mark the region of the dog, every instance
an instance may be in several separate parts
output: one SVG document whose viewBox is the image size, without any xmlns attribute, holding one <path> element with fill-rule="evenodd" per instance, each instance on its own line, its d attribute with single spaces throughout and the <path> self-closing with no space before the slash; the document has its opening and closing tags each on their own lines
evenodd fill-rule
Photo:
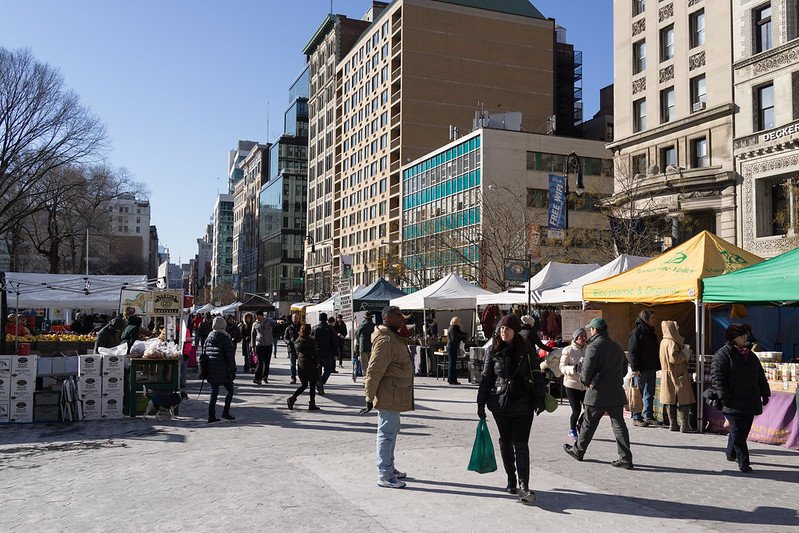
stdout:
<svg viewBox="0 0 799 533">
<path fill-rule="evenodd" d="M 176 418 L 175 410 L 182 402 L 180 394 L 173 392 L 154 392 L 145 390 L 145 394 L 149 399 L 146 410 L 143 416 L 145 418 L 150 415 L 154 415 L 157 421 L 161 419 L 161 414 L 168 413 L 171 419 Z"/>
</svg>

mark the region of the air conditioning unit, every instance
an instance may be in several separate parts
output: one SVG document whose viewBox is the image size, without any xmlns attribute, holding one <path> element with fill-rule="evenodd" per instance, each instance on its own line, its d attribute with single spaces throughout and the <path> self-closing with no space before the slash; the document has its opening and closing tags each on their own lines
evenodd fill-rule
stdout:
<svg viewBox="0 0 799 533">
<path fill-rule="evenodd" d="M 693 112 L 695 112 L 703 110 L 706 108 L 706 102 L 702 101 L 698 102 L 694 102 L 692 108 Z"/>
</svg>

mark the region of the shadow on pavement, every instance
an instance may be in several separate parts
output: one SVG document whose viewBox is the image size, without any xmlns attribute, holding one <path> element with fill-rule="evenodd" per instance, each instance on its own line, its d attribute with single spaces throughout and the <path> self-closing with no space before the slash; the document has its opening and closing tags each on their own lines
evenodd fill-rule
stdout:
<svg viewBox="0 0 799 533">
<path fill-rule="evenodd" d="M 513 495 L 506 494 L 501 488 L 483 485 L 477 485 L 429 480 L 414 478 L 409 476 L 405 490 L 412 491 L 428 492 L 438 494 L 450 494 L 460 496 L 472 496 L 484 498 L 516 499 L 517 497 Z M 425 487 L 420 487 L 416 484 L 429 485 L 442 488 Z"/>
</svg>

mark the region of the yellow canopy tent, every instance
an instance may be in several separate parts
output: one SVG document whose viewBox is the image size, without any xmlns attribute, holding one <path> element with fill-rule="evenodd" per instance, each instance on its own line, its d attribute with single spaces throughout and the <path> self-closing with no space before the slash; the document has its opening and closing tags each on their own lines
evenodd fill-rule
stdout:
<svg viewBox="0 0 799 533">
<path fill-rule="evenodd" d="M 760 263 L 763 259 L 742 249 L 707 231 L 703 231 L 686 242 L 639 266 L 617 275 L 583 287 L 583 302 L 626 303 L 655 305 L 693 302 L 695 306 L 695 324 L 698 368 L 697 397 L 701 399 L 705 373 L 705 319 L 704 306 L 701 300 L 702 285 L 701 280 L 736 271 Z M 702 401 L 700 399 L 698 412 L 700 429 L 703 416 Z"/>
</svg>

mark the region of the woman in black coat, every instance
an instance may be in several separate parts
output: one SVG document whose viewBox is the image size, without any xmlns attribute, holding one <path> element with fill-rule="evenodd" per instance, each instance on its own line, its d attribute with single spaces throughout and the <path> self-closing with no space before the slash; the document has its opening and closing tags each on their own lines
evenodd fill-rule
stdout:
<svg viewBox="0 0 799 533">
<path fill-rule="evenodd" d="M 754 416 L 761 414 L 770 396 L 770 389 L 761 364 L 748 343 L 750 328 L 744 324 L 731 324 L 725 332 L 726 344 L 713 355 L 711 377 L 713 386 L 723 405 L 722 412 L 728 420 L 730 430 L 726 452 L 728 461 L 737 461 L 740 472 L 752 472 L 746 440 L 752 426 Z"/>
<path fill-rule="evenodd" d="M 451 385 L 461 385 L 457 380 L 456 370 L 457 368 L 457 360 L 460 353 L 460 343 L 466 341 L 466 335 L 460 327 L 460 318 L 456 316 L 451 319 L 450 326 L 447 332 L 447 339 L 448 373 L 448 383 Z"/>
<path fill-rule="evenodd" d="M 300 328 L 299 335 L 294 343 L 297 355 L 297 360 L 298 374 L 301 384 L 296 390 L 292 396 L 287 399 L 287 406 L 292 411 L 297 398 L 307 389 L 310 383 L 309 395 L 310 393 L 309 411 L 315 411 L 321 409 L 315 405 L 315 397 L 316 387 L 320 374 L 319 358 L 315 341 L 311 336 L 311 328 L 309 324 L 303 324 Z"/>
<path fill-rule="evenodd" d="M 492 339 L 491 351 L 484 364 L 477 399 L 479 418 L 486 418 L 486 406 L 492 411 L 499 433 L 499 442 L 503 464 L 508 478 L 506 492 L 517 494 L 517 473 L 520 486 L 518 490 L 520 501 L 527 503 L 535 499 L 535 493 L 529 489 L 529 439 L 534 412 L 539 413 L 544 410 L 545 384 L 542 374 L 532 362 L 526 342 L 520 335 L 521 323 L 517 316 L 509 314 L 501 319 L 499 335 Z"/>
<path fill-rule="evenodd" d="M 230 407 L 234 392 L 233 382 L 236 376 L 235 349 L 234 345 L 226 330 L 227 322 L 223 317 L 219 316 L 213 320 L 212 329 L 205 342 L 202 360 L 203 377 L 208 380 L 211 387 L 208 422 L 211 423 L 220 421 L 216 416 L 215 408 L 220 385 L 224 386 L 227 392 L 222 418 L 226 420 L 236 420 L 230 413 Z"/>
</svg>

